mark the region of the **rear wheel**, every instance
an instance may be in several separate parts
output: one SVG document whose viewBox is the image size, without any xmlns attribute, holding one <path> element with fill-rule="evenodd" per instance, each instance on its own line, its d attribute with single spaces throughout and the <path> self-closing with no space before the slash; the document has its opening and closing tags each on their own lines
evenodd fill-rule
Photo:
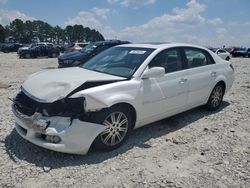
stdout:
<svg viewBox="0 0 250 188">
<path fill-rule="evenodd" d="M 58 55 L 56 53 L 52 53 L 51 56 L 52 58 L 56 58 Z"/>
<path fill-rule="evenodd" d="M 225 60 L 229 61 L 230 59 L 230 57 L 228 55 Z"/>
<path fill-rule="evenodd" d="M 109 151 L 117 148 L 124 143 L 128 136 L 131 130 L 132 124 L 132 118 L 129 112 L 130 111 L 125 108 L 121 106 L 117 105 L 107 109 L 103 109 L 103 110 L 94 114 L 92 118 L 95 123 L 103 124 L 106 128 L 94 141 L 94 145 L 97 149 L 105 151 Z"/>
<path fill-rule="evenodd" d="M 224 86 L 222 86 L 224 85 L 220 83 L 216 85 L 213 89 L 211 93 L 208 101 L 206 105 L 206 107 L 207 109 L 212 111 L 217 110 L 220 106 L 222 102 L 225 90 Z"/>
</svg>

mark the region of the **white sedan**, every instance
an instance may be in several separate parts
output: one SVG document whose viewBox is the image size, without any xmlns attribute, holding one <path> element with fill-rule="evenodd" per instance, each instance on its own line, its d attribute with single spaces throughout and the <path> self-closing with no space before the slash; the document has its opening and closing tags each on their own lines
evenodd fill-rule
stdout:
<svg viewBox="0 0 250 188">
<path fill-rule="evenodd" d="M 218 56 L 225 60 L 229 61 L 230 59 L 230 53 L 224 49 L 220 49 L 219 47 L 219 49 L 213 48 L 209 49 L 218 55 Z"/>
<path fill-rule="evenodd" d="M 80 67 L 57 69 L 39 72 L 32 75 L 24 82 L 12 105 L 12 110 L 16 119 L 16 130 L 23 138 L 35 144 L 45 148 L 61 152 L 80 154 L 86 154 L 92 144 L 99 149 L 107 151 L 117 148 L 125 141 L 132 130 L 139 127 L 204 104 L 210 110 L 216 110 L 220 107 L 224 94 L 231 88 L 234 78 L 234 70 L 231 62 L 223 60 L 215 54 L 205 48 L 187 44 L 169 43 L 167 44 L 127 44 L 111 48 L 99 54 Z"/>
</svg>

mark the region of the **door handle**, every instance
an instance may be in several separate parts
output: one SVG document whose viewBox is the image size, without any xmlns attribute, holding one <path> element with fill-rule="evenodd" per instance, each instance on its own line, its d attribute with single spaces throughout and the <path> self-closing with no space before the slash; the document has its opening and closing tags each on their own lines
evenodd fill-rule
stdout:
<svg viewBox="0 0 250 188">
<path fill-rule="evenodd" d="M 181 78 L 179 82 L 179 83 L 183 83 L 187 82 L 187 78 Z"/>
<path fill-rule="evenodd" d="M 216 76 L 216 71 L 212 71 L 211 74 L 212 77 Z"/>
</svg>

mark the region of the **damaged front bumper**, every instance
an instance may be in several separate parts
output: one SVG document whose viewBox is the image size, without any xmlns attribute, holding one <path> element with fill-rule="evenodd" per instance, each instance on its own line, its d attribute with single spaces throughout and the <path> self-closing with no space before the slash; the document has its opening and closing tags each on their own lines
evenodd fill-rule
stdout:
<svg viewBox="0 0 250 188">
<path fill-rule="evenodd" d="M 72 119 L 69 117 L 54 116 L 48 117 L 38 113 L 33 114 L 32 116 L 28 116 L 20 113 L 14 105 L 12 105 L 12 110 L 14 114 L 16 119 L 16 123 L 15 127 L 18 133 L 25 139 L 36 145 L 52 150 L 60 152 L 78 154 L 86 154 L 94 140 L 101 132 L 105 130 L 105 126 L 98 124 L 82 121 L 78 119 Z"/>
</svg>

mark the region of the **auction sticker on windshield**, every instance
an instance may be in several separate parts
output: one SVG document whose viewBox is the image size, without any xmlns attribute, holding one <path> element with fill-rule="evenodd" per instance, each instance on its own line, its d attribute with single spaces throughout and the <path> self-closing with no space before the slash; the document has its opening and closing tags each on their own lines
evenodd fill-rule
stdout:
<svg viewBox="0 0 250 188">
<path fill-rule="evenodd" d="M 131 54 L 142 54 L 140 55 L 145 54 L 146 51 L 142 50 L 132 50 L 128 53 Z"/>
</svg>

